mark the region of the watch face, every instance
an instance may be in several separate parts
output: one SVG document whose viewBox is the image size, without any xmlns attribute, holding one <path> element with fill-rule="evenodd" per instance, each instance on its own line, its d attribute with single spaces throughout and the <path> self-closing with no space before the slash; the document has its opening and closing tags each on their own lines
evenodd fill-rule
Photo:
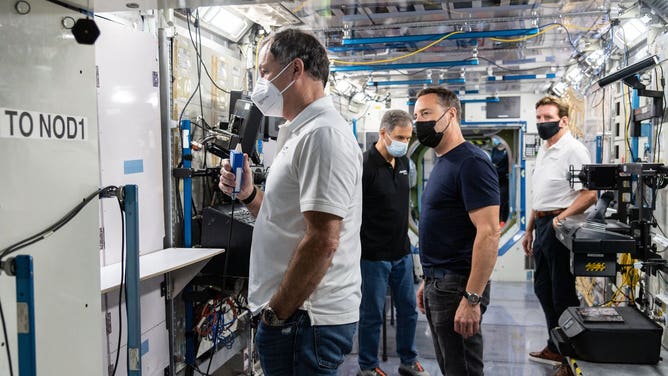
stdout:
<svg viewBox="0 0 668 376">
<path fill-rule="evenodd" d="M 468 293 L 467 291 L 466 295 L 467 299 L 470 304 L 478 304 L 480 301 L 480 296 L 474 293 Z"/>
<path fill-rule="evenodd" d="M 262 312 L 263 320 L 264 318 L 265 323 L 271 326 L 279 326 L 283 324 L 283 320 L 278 319 L 278 318 L 273 310 L 269 309 L 264 309 Z"/>
</svg>

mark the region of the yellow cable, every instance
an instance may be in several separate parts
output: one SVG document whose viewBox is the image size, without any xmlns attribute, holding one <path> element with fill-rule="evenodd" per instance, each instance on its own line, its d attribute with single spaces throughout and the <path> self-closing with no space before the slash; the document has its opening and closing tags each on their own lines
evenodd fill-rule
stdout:
<svg viewBox="0 0 668 376">
<path fill-rule="evenodd" d="M 296 13 L 304 8 L 305 6 L 309 1 L 310 0 L 307 0 L 303 1 L 295 8 L 291 10 L 292 13 Z"/>
<path fill-rule="evenodd" d="M 257 78 L 258 76 L 258 72 L 259 66 L 258 68 L 259 58 L 259 49 L 261 45 L 264 38 L 264 35 L 262 35 L 259 40 L 256 48 L 255 61 L 255 76 L 253 77 Z"/>
<path fill-rule="evenodd" d="M 344 61 L 332 59 L 330 61 L 337 64 L 358 65 L 369 65 L 385 63 L 393 62 L 399 60 L 409 57 L 424 51 L 428 49 L 453 35 L 462 33 L 462 31 L 454 31 L 440 38 L 424 47 L 410 53 L 400 56 L 392 58 L 380 60 L 372 61 L 355 62 L 351 61 Z"/>
<path fill-rule="evenodd" d="M 610 25 L 609 21 L 608 23 L 603 23 L 596 26 L 589 27 L 585 27 L 573 24 L 565 24 L 563 25 L 569 29 L 577 29 L 587 31 L 597 30 Z"/>
<path fill-rule="evenodd" d="M 545 28 L 536 34 L 521 37 L 517 38 L 488 38 L 494 41 L 503 42 L 517 42 L 526 40 L 537 37 L 538 36 L 548 31 L 560 26 L 561 25 L 552 25 Z"/>
<path fill-rule="evenodd" d="M 569 358 L 571 365 L 571 367 L 575 374 L 575 376 L 582 376 L 583 374 L 582 370 L 581 369 L 573 358 Z"/>
</svg>

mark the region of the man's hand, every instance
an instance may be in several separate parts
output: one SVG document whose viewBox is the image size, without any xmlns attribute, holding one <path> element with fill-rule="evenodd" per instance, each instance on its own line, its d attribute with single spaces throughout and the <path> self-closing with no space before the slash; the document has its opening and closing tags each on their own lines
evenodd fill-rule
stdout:
<svg viewBox="0 0 668 376">
<path fill-rule="evenodd" d="M 231 172 L 231 165 L 229 159 L 223 159 L 220 171 L 219 183 L 218 186 L 220 190 L 229 196 L 231 196 L 236 182 L 235 174 Z M 244 152 L 244 161 L 242 181 L 242 186 L 240 191 L 237 195 L 237 199 L 243 200 L 249 197 L 253 191 L 253 176 L 248 159 L 248 155 Z"/>
<path fill-rule="evenodd" d="M 469 304 L 467 299 L 462 298 L 455 315 L 454 324 L 454 330 L 465 338 L 470 337 L 478 333 L 480 329 L 480 324 L 479 326 L 481 315 L 480 308 L 480 304 L 473 305 Z"/>
<path fill-rule="evenodd" d="M 423 295 L 424 293 L 424 286 L 425 284 L 424 279 L 420 285 L 420 286 L 416 292 L 416 299 L 417 307 L 421 313 L 425 314 L 426 312 L 424 305 Z"/>
<path fill-rule="evenodd" d="M 524 237 L 522 241 L 522 245 L 526 256 L 530 256 L 533 255 L 533 231 L 529 231 L 527 230 L 524 235 Z"/>
<path fill-rule="evenodd" d="M 556 216 L 553 218 L 552 225 L 555 230 L 562 225 L 562 223 L 563 219 L 560 219 L 559 216 Z"/>
</svg>

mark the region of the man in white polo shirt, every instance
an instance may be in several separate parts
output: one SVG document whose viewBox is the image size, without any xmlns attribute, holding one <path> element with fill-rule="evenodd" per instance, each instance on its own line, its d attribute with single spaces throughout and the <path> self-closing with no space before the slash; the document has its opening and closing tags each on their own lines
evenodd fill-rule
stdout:
<svg viewBox="0 0 668 376">
<path fill-rule="evenodd" d="M 562 364 L 563 359 L 549 336 L 549 331 L 558 325 L 558 319 L 567 307 L 580 305 L 575 288 L 575 278 L 570 269 L 570 251 L 556 238 L 555 229 L 563 219 L 569 216 L 582 213 L 596 201 L 596 192 L 583 189 L 574 191 L 569 182 L 569 166 L 573 165 L 578 170 L 582 165 L 591 163 L 589 153 L 585 146 L 573 137 L 568 128 L 569 105 L 557 98 L 545 97 L 536 103 L 536 119 L 539 136 L 546 142 L 539 149 L 533 174 L 533 207 L 528 219 L 523 245 L 526 255 L 533 255 L 535 260 L 534 289 L 545 315 L 548 332 L 547 346 L 542 350 L 529 353 L 529 360 L 561 366 L 556 375 L 566 375 L 570 372 L 568 366 Z M 533 235 L 535 229 L 535 240 Z"/>
<path fill-rule="evenodd" d="M 252 312 L 262 314 L 256 337 L 256 346 L 265 375 L 335 375 L 346 354 L 350 352 L 359 312 L 361 279 L 359 262 L 361 254 L 360 235 L 362 204 L 362 154 L 350 126 L 335 109 L 330 98 L 323 94 L 330 70 L 326 50 L 314 36 L 298 30 L 287 29 L 270 36 L 262 45 L 259 57 L 258 76 L 251 99 L 266 116 L 282 116 L 288 120 L 279 131 L 277 150 L 266 183 L 266 193 L 261 192 L 253 185 L 252 174 L 245 155 L 242 189 L 237 196 L 256 218 L 251 249 L 249 284 L 249 305 Z M 219 188 L 230 195 L 235 181 L 229 167 L 229 161 L 224 161 L 219 184 Z"/>
</svg>

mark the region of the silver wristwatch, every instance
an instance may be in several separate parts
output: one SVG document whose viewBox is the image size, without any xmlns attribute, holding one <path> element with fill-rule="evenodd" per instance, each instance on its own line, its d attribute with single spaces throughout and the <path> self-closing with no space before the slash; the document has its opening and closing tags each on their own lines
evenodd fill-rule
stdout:
<svg viewBox="0 0 668 376">
<path fill-rule="evenodd" d="M 467 299 L 468 303 L 472 305 L 476 305 L 480 303 L 481 302 L 481 298 L 478 294 L 474 293 L 470 293 L 464 290 L 462 295 Z"/>
<path fill-rule="evenodd" d="M 279 319 L 275 312 L 270 306 L 267 306 L 262 310 L 261 315 L 261 319 L 266 325 L 273 326 L 280 326 L 284 325 L 286 320 L 283 320 Z"/>
</svg>

